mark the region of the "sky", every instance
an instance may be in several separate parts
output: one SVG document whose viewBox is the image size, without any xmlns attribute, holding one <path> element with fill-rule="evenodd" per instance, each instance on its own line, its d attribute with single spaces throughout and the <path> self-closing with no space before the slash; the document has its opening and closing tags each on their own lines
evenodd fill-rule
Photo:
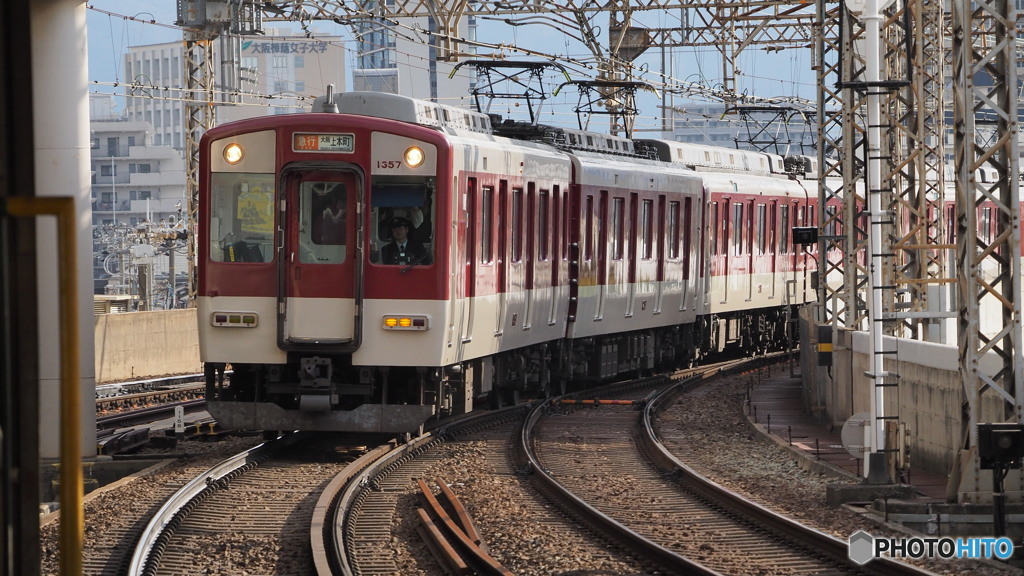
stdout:
<svg viewBox="0 0 1024 576">
<path fill-rule="evenodd" d="M 126 82 L 122 66 L 123 56 L 131 46 L 182 41 L 182 31 L 174 26 L 176 15 L 176 0 L 91 0 L 87 5 L 90 92 L 120 95 L 124 90 L 112 84 Z M 746 49 L 739 57 L 738 66 L 744 73 L 736 79 L 738 92 L 765 97 L 800 97 L 813 101 L 815 97 L 814 78 L 809 51 L 800 49 L 768 53 L 755 48 Z M 720 52 L 709 48 L 680 47 L 670 50 L 652 49 L 635 61 L 640 67 L 637 80 L 660 83 L 665 76 L 678 82 L 694 82 L 714 87 L 721 84 L 722 68 Z M 590 50 L 568 36 L 553 36 L 551 23 L 515 26 L 481 20 L 478 37 L 493 43 L 504 43 L 579 60 L 590 59 Z M 663 104 L 692 111 L 699 107 L 679 96 L 661 98 L 647 92 L 638 94 L 638 129 L 655 129 L 660 126 L 658 117 Z M 634 22 L 652 27 L 678 26 L 678 19 L 667 10 L 637 13 Z M 320 21 L 312 24 L 326 33 L 345 37 L 349 47 L 354 47 L 349 29 L 333 23 Z M 545 106 L 571 108 L 579 102 L 577 93 L 564 93 Z M 598 16 L 594 21 L 597 29 L 608 21 Z M 266 27 L 282 27 L 284 23 L 264 22 Z M 573 73 L 574 79 L 594 79 Z M 663 61 L 667 69 L 662 75 Z M 350 58 L 348 69 L 354 67 Z"/>
</svg>

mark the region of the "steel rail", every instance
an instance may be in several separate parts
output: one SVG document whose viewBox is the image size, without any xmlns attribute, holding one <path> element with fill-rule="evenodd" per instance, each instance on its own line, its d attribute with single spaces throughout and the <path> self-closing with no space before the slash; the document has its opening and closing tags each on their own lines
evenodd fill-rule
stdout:
<svg viewBox="0 0 1024 576">
<path fill-rule="evenodd" d="M 716 484 L 691 468 L 677 458 L 666 448 L 657 433 L 654 423 L 657 416 L 667 408 L 673 399 L 691 389 L 703 379 L 699 375 L 681 381 L 652 397 L 643 409 L 642 434 L 638 434 L 648 457 L 655 465 L 670 473 L 670 477 L 680 484 L 717 504 L 734 515 L 750 519 L 770 531 L 780 535 L 788 541 L 818 552 L 840 561 L 847 560 L 852 568 L 857 568 L 848 557 L 848 543 L 774 512 L 722 486 Z M 917 576 L 934 575 L 932 572 L 886 558 L 880 558 L 873 561 L 870 567 L 871 573 L 883 576 Z"/>
<path fill-rule="evenodd" d="M 133 553 L 128 570 L 128 576 L 154 575 L 166 540 L 192 508 L 192 504 L 200 501 L 222 485 L 224 481 L 254 465 L 273 451 L 297 442 L 304 434 L 292 433 L 264 443 L 243 452 L 220 463 L 189 482 L 164 503 L 144 529 Z"/>
<path fill-rule="evenodd" d="M 590 505 L 562 486 L 542 464 L 534 449 L 534 428 L 543 416 L 547 408 L 555 399 L 539 403 L 530 413 L 521 429 L 519 446 L 528 462 L 532 472 L 532 478 L 541 484 L 542 489 L 556 496 L 559 504 L 569 509 L 571 513 L 583 519 L 589 524 L 630 549 L 642 558 L 655 562 L 671 572 L 703 576 L 719 576 L 719 573 L 689 559 L 648 539 Z"/>
</svg>

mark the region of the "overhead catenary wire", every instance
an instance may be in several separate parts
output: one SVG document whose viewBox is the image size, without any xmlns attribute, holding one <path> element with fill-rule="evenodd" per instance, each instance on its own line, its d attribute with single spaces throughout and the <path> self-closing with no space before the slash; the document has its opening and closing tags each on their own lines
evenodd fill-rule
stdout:
<svg viewBox="0 0 1024 576">
<path fill-rule="evenodd" d="M 570 54 L 569 35 L 564 38 L 565 52 L 556 54 L 521 47 L 513 43 L 490 43 L 435 31 L 426 30 L 416 25 L 409 25 L 396 18 L 377 17 L 369 13 L 354 12 L 350 19 L 335 19 L 338 24 L 351 27 L 355 18 L 371 18 L 386 25 L 389 33 L 397 38 L 441 49 L 441 41 L 455 42 L 461 45 L 487 49 L 491 52 L 474 52 L 473 57 L 500 60 L 521 56 L 550 60 L 562 63 L 574 73 L 587 78 L 593 77 L 600 65 L 595 57 L 588 55 L 577 56 Z M 645 81 L 659 90 L 669 92 L 699 101 L 734 101 L 772 103 L 787 102 L 812 107 L 812 102 L 790 95 L 775 97 L 758 97 L 749 92 L 731 93 L 721 89 L 721 85 L 709 84 L 701 73 L 701 82 L 688 82 L 677 78 L 670 72 L 653 71 L 634 67 L 632 62 L 612 58 L 612 65 L 632 69 L 634 73 L 644 75 Z M 307 86 L 304 94 L 294 93 L 287 95 L 276 93 L 266 94 L 250 91 L 213 90 L 217 97 L 248 98 L 255 102 L 232 102 L 233 105 L 264 106 L 269 102 L 304 102 L 322 94 L 326 87 L 311 91 Z M 124 94 L 128 99 L 141 97 L 193 103 L 198 101 L 181 95 L 184 89 L 127 82 L 126 89 L 156 91 L 157 94 Z M 158 22 L 155 18 L 145 19 L 104 10 L 89 4 L 88 8 L 109 17 L 177 30 L 199 32 L 184 26 Z M 265 36 L 267 42 L 286 40 L 294 42 L 322 41 L 323 33 L 311 31 L 305 21 L 299 23 L 306 36 Z M 581 30 L 575 19 L 565 14 L 559 13 L 547 16 L 565 26 L 566 30 Z M 426 60 L 423 56 L 397 50 L 405 59 L 404 64 L 414 69 L 427 70 L 427 65 L 420 66 L 415 63 Z M 526 18 L 504 20 L 515 22 L 513 32 L 520 27 L 541 25 L 537 15 Z M 661 119 L 654 116 L 637 116 L 637 122 L 657 124 Z M 266 85 L 272 83 L 274 77 L 258 70 Z M 329 40 L 331 45 L 351 53 L 356 50 Z M 281 104 L 282 108 L 290 107 L 301 108 L 301 104 Z M 466 105 L 469 98 L 461 98 L 458 105 Z M 770 78 L 750 75 L 749 77 L 765 80 Z M 108 83 L 93 82 L 98 86 Z M 395 46 L 387 46 L 391 50 L 396 50 Z"/>
</svg>

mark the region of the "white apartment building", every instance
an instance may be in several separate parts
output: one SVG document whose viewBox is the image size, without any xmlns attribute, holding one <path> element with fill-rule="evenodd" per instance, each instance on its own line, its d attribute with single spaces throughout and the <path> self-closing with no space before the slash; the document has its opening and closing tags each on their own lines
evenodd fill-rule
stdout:
<svg viewBox="0 0 1024 576">
<path fill-rule="evenodd" d="M 151 234 L 182 229 L 179 221 L 186 209 L 184 164 L 181 152 L 169 146 L 152 146 L 154 127 L 146 122 L 132 121 L 114 114 L 112 95 L 90 95 L 91 148 L 90 152 L 94 266 L 94 291 L 98 294 L 134 294 L 142 296 L 138 304 L 151 307 L 155 304 L 154 275 L 163 275 L 165 287 L 175 258 L 181 263 L 185 262 L 184 242 L 167 236 L 156 238 Z M 164 243 L 158 250 L 138 247 L 140 243 L 151 243 L 158 240 Z M 180 263 L 176 273 L 178 284 L 184 283 L 182 267 Z M 159 303 L 165 307 L 171 306 L 174 298 L 165 296 Z"/>
<path fill-rule="evenodd" d="M 184 163 L 180 152 L 168 146 L 153 146 L 154 127 L 148 123 L 94 114 L 90 123 L 91 133 L 91 154 L 93 224 L 98 226 L 125 225 L 133 226 L 143 221 L 157 222 L 162 219 L 169 222 L 177 221 L 179 205 L 184 201 Z M 103 102 L 111 97 L 94 96 L 94 111 L 110 110 L 110 104 Z"/>
</svg>

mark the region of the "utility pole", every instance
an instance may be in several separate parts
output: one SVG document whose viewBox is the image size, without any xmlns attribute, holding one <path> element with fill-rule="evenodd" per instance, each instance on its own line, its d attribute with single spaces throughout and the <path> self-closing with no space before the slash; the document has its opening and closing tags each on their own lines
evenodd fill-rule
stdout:
<svg viewBox="0 0 1024 576">
<path fill-rule="evenodd" d="M 1017 73 L 1016 66 L 1016 11 L 1012 0 L 978 3 L 967 0 L 952 1 L 953 52 L 954 134 L 956 173 L 956 230 L 958 273 L 958 343 L 962 381 L 961 452 L 951 472 L 947 495 L 966 501 L 976 500 L 979 493 L 987 493 L 987 484 L 981 477 L 978 430 L 981 421 L 983 393 L 994 391 L 1002 405 L 1001 421 L 1015 423 L 1024 422 L 1024 390 L 1022 386 L 1021 299 Z M 995 139 L 979 138 L 978 117 L 987 115 L 994 118 Z M 977 207 L 984 201 L 995 209 L 991 229 L 981 229 Z M 992 183 L 978 178 L 978 169 L 987 164 L 998 173 Z M 982 367 L 982 358 L 992 353 L 999 362 L 992 372 Z M 982 320 L 979 310 L 988 304 L 998 311 Z M 992 79 L 988 84 L 974 81 L 982 74 Z"/>
<path fill-rule="evenodd" d="M 194 305 L 197 286 L 195 274 L 197 249 L 196 234 L 198 215 L 198 151 L 199 141 L 204 132 L 215 125 L 213 42 L 217 37 L 226 32 L 238 34 L 262 34 L 262 13 L 257 9 L 255 0 L 179 0 L 176 24 L 185 28 L 184 39 L 184 61 L 186 86 L 185 121 L 185 158 L 187 210 L 188 282 L 190 302 Z"/>
</svg>

